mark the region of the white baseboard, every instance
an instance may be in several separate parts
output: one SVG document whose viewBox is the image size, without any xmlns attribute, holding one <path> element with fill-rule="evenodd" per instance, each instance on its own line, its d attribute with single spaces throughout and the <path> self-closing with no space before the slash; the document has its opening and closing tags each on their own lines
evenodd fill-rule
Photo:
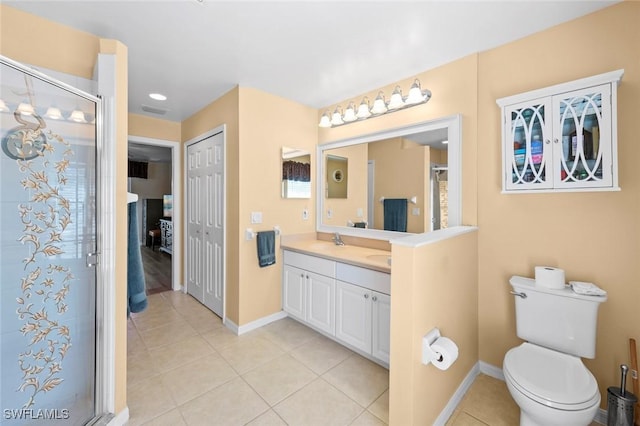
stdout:
<svg viewBox="0 0 640 426">
<path fill-rule="evenodd" d="M 241 335 L 259 328 L 264 326 L 275 321 L 288 317 L 287 312 L 281 311 L 270 315 L 251 322 L 247 324 L 240 326 L 236 325 L 234 322 L 227 318 L 224 323 L 233 333 L 237 335 Z"/>
<path fill-rule="evenodd" d="M 455 410 L 479 373 L 481 372 L 479 363 L 476 363 L 471 369 L 454 393 L 445 407 L 441 412 L 434 422 L 434 426 L 444 426 Z"/>
<path fill-rule="evenodd" d="M 505 377 L 502 369 L 493 365 L 487 363 L 482 361 L 479 361 L 480 372 L 491 377 L 498 379 L 505 382 Z"/>
<path fill-rule="evenodd" d="M 122 426 L 126 425 L 129 419 L 129 411 L 128 406 L 127 406 L 108 422 L 108 426 Z"/>
<path fill-rule="evenodd" d="M 607 419 L 608 417 L 607 410 L 600 408 L 596 414 L 595 419 L 594 417 L 593 422 L 603 425 L 607 425 Z"/>
</svg>

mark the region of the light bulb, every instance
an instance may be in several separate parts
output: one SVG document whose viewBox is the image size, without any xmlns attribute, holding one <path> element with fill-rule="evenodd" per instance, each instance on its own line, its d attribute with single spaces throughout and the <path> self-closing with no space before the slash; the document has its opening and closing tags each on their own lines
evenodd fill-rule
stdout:
<svg viewBox="0 0 640 426">
<path fill-rule="evenodd" d="M 343 118 L 344 122 L 352 122 L 357 120 L 359 118 L 356 116 L 355 109 L 355 105 L 352 101 L 345 111 Z"/>
<path fill-rule="evenodd" d="M 21 103 L 20 103 L 17 109 L 17 111 L 25 115 L 33 115 L 35 112 L 34 107 L 29 103 L 23 102 Z"/>
<path fill-rule="evenodd" d="M 61 112 L 59 108 L 53 106 L 48 108 L 45 114 L 46 117 L 56 120 L 62 119 L 63 117 Z"/>
<path fill-rule="evenodd" d="M 424 102 L 428 99 L 422 91 L 420 85 L 419 79 L 416 79 L 410 88 L 409 93 L 406 100 L 406 104 L 413 105 L 418 104 Z"/>
<path fill-rule="evenodd" d="M 340 107 L 336 107 L 332 115 L 331 122 L 332 126 L 336 126 L 344 124 L 341 113 L 340 112 Z"/>
<path fill-rule="evenodd" d="M 371 113 L 376 114 L 382 114 L 388 111 L 385 103 L 384 96 L 382 92 L 379 92 L 379 93 L 374 102 L 373 106 L 371 110 Z"/>
<path fill-rule="evenodd" d="M 324 128 L 332 127 L 331 126 L 331 121 L 329 116 L 329 112 L 327 111 L 322 115 L 319 123 L 319 127 Z"/>
<path fill-rule="evenodd" d="M 9 109 L 5 103 L 1 98 L 0 101 L 0 112 L 8 112 L 9 110 Z"/>
<path fill-rule="evenodd" d="M 74 110 L 69 117 L 70 120 L 75 122 L 82 123 L 86 123 L 86 119 L 84 114 L 82 111 L 78 110 Z"/>
<path fill-rule="evenodd" d="M 370 109 L 367 96 L 366 98 L 365 96 L 360 104 L 357 111 L 357 117 L 363 119 L 370 117 L 372 115 Z"/>
<path fill-rule="evenodd" d="M 396 86 L 392 94 L 389 102 L 388 107 L 389 110 L 393 110 L 401 108 L 405 106 L 404 99 L 403 101 L 401 90 L 399 86 Z"/>
</svg>

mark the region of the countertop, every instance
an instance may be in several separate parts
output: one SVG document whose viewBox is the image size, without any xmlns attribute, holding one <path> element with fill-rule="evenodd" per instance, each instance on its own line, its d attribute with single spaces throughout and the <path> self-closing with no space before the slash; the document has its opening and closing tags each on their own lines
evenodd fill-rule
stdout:
<svg viewBox="0 0 640 426">
<path fill-rule="evenodd" d="M 345 263 L 387 273 L 391 273 L 391 268 L 390 261 L 392 252 L 383 250 L 364 247 L 353 245 L 347 245 L 339 246 L 332 242 L 314 239 L 283 239 L 280 245 L 281 249 L 299 252 Z"/>
</svg>

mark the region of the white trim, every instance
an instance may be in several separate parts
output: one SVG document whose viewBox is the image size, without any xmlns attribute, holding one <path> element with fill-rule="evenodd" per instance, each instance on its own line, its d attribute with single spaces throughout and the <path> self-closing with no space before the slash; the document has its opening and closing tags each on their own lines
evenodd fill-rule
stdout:
<svg viewBox="0 0 640 426">
<path fill-rule="evenodd" d="M 487 363 L 483 361 L 479 361 L 480 372 L 484 374 L 502 381 L 505 381 L 505 377 L 502 369 L 493 365 Z"/>
<path fill-rule="evenodd" d="M 228 320 L 226 313 L 226 297 L 227 275 L 227 222 L 226 218 L 227 214 L 227 187 L 228 183 L 227 168 L 227 140 L 226 123 L 219 126 L 185 142 L 183 150 L 183 171 L 182 175 L 183 181 L 183 188 L 185 196 L 185 202 L 183 203 L 184 223 L 184 229 L 187 230 L 187 197 L 188 147 L 196 143 L 220 133 L 222 133 L 224 150 L 223 157 L 224 181 L 222 198 L 223 202 L 222 210 L 223 212 L 223 266 L 222 311 L 222 322 L 226 325 Z M 188 294 L 188 269 L 186 264 L 183 270 L 183 292 Z M 188 232 L 184 232 L 183 241 L 185 249 L 185 254 L 188 246 Z M 230 323 L 235 326 L 237 331 L 237 325 Z"/>
<path fill-rule="evenodd" d="M 469 389 L 480 372 L 479 363 L 476 363 L 470 370 L 447 403 L 436 419 L 433 424 L 435 426 L 444 426 L 462 400 L 464 396 Z"/>
<path fill-rule="evenodd" d="M 171 184 L 173 200 L 173 206 L 181 206 L 182 194 L 181 187 L 178 183 L 178 177 L 181 176 L 181 168 L 179 158 L 179 151 L 181 144 L 179 141 L 166 140 L 129 135 L 127 141 L 145 145 L 166 147 L 171 149 L 172 167 L 172 177 Z M 180 281 L 180 271 L 179 267 L 182 263 L 182 244 L 174 244 L 172 251 L 172 290 L 177 291 L 184 287 Z M 181 241 L 182 231 L 182 225 L 181 209 L 174 207 L 172 220 L 173 224 L 173 240 L 177 242 Z"/>
<path fill-rule="evenodd" d="M 98 278 L 101 283 L 97 288 L 101 299 L 96 301 L 97 319 L 102 318 L 102 325 L 97 328 L 97 350 L 96 363 L 102 372 L 97 373 L 96 395 L 97 411 L 115 413 L 115 404 L 116 358 L 115 354 L 116 338 L 116 281 L 115 277 L 116 253 L 116 225 L 117 215 L 115 210 L 116 202 L 116 126 L 115 122 L 116 88 L 116 60 L 114 55 L 106 54 L 99 54 L 97 60 L 97 71 L 98 91 L 102 96 L 102 117 L 98 116 L 96 121 L 103 137 L 102 142 L 98 147 L 98 204 L 99 208 L 98 249 L 100 255 L 98 267 Z"/>
<path fill-rule="evenodd" d="M 534 90 L 498 99 L 495 101 L 499 106 L 503 107 L 517 103 L 548 96 L 555 94 L 574 90 L 577 88 L 586 88 L 614 82 L 619 85 L 624 73 L 624 68 L 619 70 L 588 77 L 547 87 Z"/>
<path fill-rule="evenodd" d="M 233 333 L 237 335 L 241 335 L 257 329 L 266 325 L 284 318 L 288 317 L 288 315 L 285 311 L 281 311 L 270 315 L 263 317 L 244 325 L 240 326 L 236 325 L 234 322 L 227 318 L 225 324 Z"/>
<path fill-rule="evenodd" d="M 122 426 L 126 425 L 129 419 L 129 410 L 128 406 L 124 406 L 126 407 L 121 411 L 106 424 L 109 426 Z"/>
<path fill-rule="evenodd" d="M 593 422 L 603 425 L 606 425 L 608 421 L 608 415 L 607 410 L 601 408 L 597 411 L 596 415 L 592 421 Z"/>
<path fill-rule="evenodd" d="M 407 233 L 370 229 L 353 228 L 346 226 L 323 225 L 322 220 L 325 214 L 323 188 L 325 170 L 323 150 L 333 149 L 411 134 L 445 128 L 448 128 L 448 160 L 449 174 L 448 178 L 449 196 L 449 226 L 458 226 L 462 224 L 462 115 L 456 114 L 424 122 L 373 133 L 357 137 L 331 142 L 317 146 L 316 154 L 316 202 L 317 206 L 316 223 L 316 231 L 321 232 L 334 233 L 338 232 L 344 235 L 383 240 L 397 239 L 399 237 L 408 235 Z"/>
<path fill-rule="evenodd" d="M 477 231 L 479 229 L 474 226 L 457 226 L 438 230 L 427 233 L 411 235 L 403 238 L 399 238 L 390 240 L 390 244 L 395 245 L 409 247 L 413 248 L 435 243 L 441 241 L 457 237 L 464 234 Z"/>
</svg>

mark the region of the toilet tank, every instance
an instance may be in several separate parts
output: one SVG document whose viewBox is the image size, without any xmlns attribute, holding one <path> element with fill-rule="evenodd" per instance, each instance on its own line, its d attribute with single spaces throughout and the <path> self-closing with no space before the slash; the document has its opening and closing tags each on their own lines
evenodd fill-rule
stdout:
<svg viewBox="0 0 640 426">
<path fill-rule="evenodd" d="M 580 357 L 595 358 L 595 352 L 598 308 L 600 304 L 607 300 L 606 296 L 590 296 L 575 294 L 569 285 L 562 289 L 551 289 L 536 287 L 534 279 L 514 276 L 509 281 L 515 293 L 526 295 L 526 297 L 514 296 L 516 316 L 517 336 L 531 343 Z"/>
</svg>

